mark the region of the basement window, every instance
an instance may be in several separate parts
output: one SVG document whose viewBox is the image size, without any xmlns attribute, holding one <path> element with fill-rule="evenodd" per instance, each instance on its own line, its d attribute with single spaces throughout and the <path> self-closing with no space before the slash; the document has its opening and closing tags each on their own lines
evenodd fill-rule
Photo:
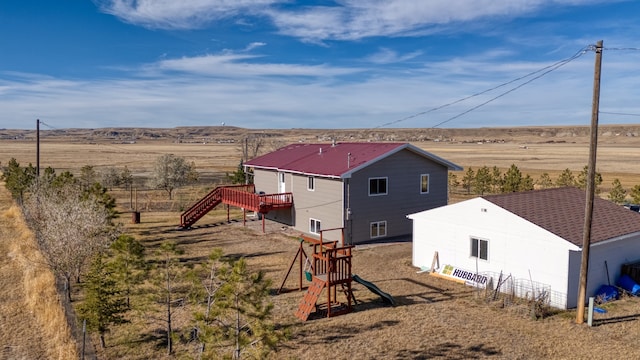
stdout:
<svg viewBox="0 0 640 360">
<path fill-rule="evenodd" d="M 380 177 L 378 178 L 369 178 L 369 196 L 387 195 L 387 184 L 388 178 L 386 177 Z"/>
<path fill-rule="evenodd" d="M 488 260 L 488 240 L 485 240 L 471 237 L 473 238 L 470 239 L 471 243 L 471 257 L 479 258 L 483 260 Z"/>
<path fill-rule="evenodd" d="M 387 226 L 387 222 L 385 221 L 380 221 L 376 222 L 371 222 L 370 225 L 370 237 L 373 238 L 383 237 L 387 235 L 387 231 L 386 230 Z"/>
<path fill-rule="evenodd" d="M 320 220 L 312 219 L 311 217 L 310 222 L 309 232 L 313 234 L 320 234 L 321 228 L 321 224 Z"/>
</svg>

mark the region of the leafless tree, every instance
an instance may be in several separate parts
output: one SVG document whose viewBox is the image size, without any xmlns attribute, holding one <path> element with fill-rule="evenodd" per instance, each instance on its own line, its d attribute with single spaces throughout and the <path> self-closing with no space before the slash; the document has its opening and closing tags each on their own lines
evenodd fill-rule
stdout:
<svg viewBox="0 0 640 360">
<path fill-rule="evenodd" d="M 73 184 L 67 184 L 57 187 L 44 184 L 32 188 L 29 198 L 25 201 L 24 206 L 25 217 L 36 234 L 36 240 L 48 264 L 57 276 L 63 280 L 66 296 L 70 301 L 71 295 L 71 280 L 73 276 L 77 276 L 86 263 L 97 253 L 107 248 L 112 240 L 117 236 L 118 228 L 112 225 L 109 211 L 95 199 L 85 197 L 83 200 L 81 189 Z"/>
<path fill-rule="evenodd" d="M 240 149 L 242 156 L 241 162 L 245 162 L 263 154 L 267 152 L 273 151 L 287 144 L 282 139 L 276 138 L 271 138 L 263 134 L 258 133 L 256 134 L 249 134 L 243 137 L 240 142 Z"/>
<path fill-rule="evenodd" d="M 172 154 L 167 154 L 158 157 L 155 164 L 151 181 L 152 187 L 167 191 L 170 200 L 172 198 L 173 190 L 190 182 L 196 181 L 198 176 L 194 162 L 188 163 L 183 157 L 178 157 Z"/>
</svg>

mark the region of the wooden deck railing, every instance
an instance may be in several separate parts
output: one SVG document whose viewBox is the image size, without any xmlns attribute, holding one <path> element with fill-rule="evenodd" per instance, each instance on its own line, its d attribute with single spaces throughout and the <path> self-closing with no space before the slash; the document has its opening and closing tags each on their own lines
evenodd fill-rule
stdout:
<svg viewBox="0 0 640 360">
<path fill-rule="evenodd" d="M 291 207 L 293 203 L 293 193 L 267 194 L 256 194 L 254 184 L 244 185 L 221 186 L 215 188 L 187 210 L 181 214 L 181 227 L 186 228 L 192 225 L 208 212 L 217 206 L 221 202 L 229 205 L 243 208 L 250 211 L 255 211 L 265 214 L 275 209 Z"/>
</svg>

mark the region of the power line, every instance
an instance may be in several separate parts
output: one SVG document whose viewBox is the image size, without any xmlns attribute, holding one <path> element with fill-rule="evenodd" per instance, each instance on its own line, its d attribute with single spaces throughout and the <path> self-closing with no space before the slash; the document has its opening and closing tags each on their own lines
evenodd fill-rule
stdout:
<svg viewBox="0 0 640 360">
<path fill-rule="evenodd" d="M 506 91 L 490 99 L 467 110 L 435 125 L 431 127 L 433 128 L 438 127 L 446 123 L 462 116 L 481 107 L 502 97 L 542 77 L 574 60 L 578 58 L 586 53 L 587 49 L 591 48 L 591 46 L 582 49 L 571 57 L 556 63 L 545 71 L 529 80 L 522 83 L 517 86 Z"/>
<path fill-rule="evenodd" d="M 603 48 L 603 50 L 608 50 L 625 51 L 640 51 L 640 48 L 628 47 L 624 48 Z"/>
<path fill-rule="evenodd" d="M 603 114 L 615 115 L 628 116 L 633 116 L 640 117 L 640 114 L 628 113 L 610 112 L 601 111 L 598 113 Z"/>
<path fill-rule="evenodd" d="M 395 124 L 445 108 L 492 91 L 542 72 L 542 74 L 490 100 L 442 122 L 432 127 L 439 126 L 454 119 L 459 117 L 503 96 L 547 74 L 585 54 L 587 50 L 591 50 L 594 48 L 593 44 L 582 48 L 569 58 L 561 60 L 555 63 L 529 73 L 525 75 L 506 82 L 485 90 L 433 108 L 425 111 L 421 112 L 374 127 L 379 128 Z"/>
</svg>

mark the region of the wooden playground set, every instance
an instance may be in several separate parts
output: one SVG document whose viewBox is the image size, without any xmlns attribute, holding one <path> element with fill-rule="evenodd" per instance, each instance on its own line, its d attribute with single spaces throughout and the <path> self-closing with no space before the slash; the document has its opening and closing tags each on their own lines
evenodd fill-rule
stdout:
<svg viewBox="0 0 640 360">
<path fill-rule="evenodd" d="M 295 314 L 301 321 L 306 321 L 312 313 L 324 314 L 327 318 L 351 312 L 356 301 L 352 288 L 352 282 L 356 281 L 381 297 L 386 304 L 395 305 L 393 297 L 382 291 L 374 284 L 363 279 L 352 273 L 352 252 L 353 246 L 344 246 L 344 228 L 320 230 L 318 240 L 301 234 L 299 249 L 291 264 L 278 292 L 282 292 L 284 285 L 297 260 L 299 265 L 299 290 L 308 289 Z M 229 222 L 229 206 L 235 206 L 243 208 L 243 222 L 246 222 L 246 211 L 253 211 L 264 215 L 273 210 L 293 207 L 293 197 L 292 193 L 266 194 L 256 194 L 254 185 L 244 185 L 220 186 L 215 188 L 191 207 L 181 214 L 180 227 L 187 230 L 206 214 L 218 205 L 222 203 L 227 205 L 227 216 Z M 341 241 L 323 241 L 323 234 L 330 231 L 341 231 Z M 313 248 L 311 256 L 307 256 L 303 246 L 306 243 Z M 324 290 L 326 294 L 326 302 L 317 303 Z M 312 283 L 307 287 L 303 286 L 303 276 Z M 338 301 L 338 296 L 341 292 L 346 299 L 342 302 Z M 265 216 L 262 216 L 262 226 L 264 233 Z"/>
<path fill-rule="evenodd" d="M 363 285 L 373 292 L 379 295 L 389 305 L 396 305 L 392 296 L 382 291 L 373 284 L 352 273 L 352 252 L 353 246 L 338 246 L 338 243 L 343 244 L 344 240 L 343 228 L 321 230 L 319 240 L 301 234 L 299 248 L 277 293 L 282 292 L 285 284 L 297 261 L 299 270 L 298 290 L 302 291 L 305 287 L 303 283 L 303 274 L 305 280 L 311 282 L 294 315 L 303 321 L 307 321 L 312 313 L 316 313 L 321 316 L 331 317 L 345 314 L 353 311 L 353 304 L 358 304 L 352 290 L 352 282 L 355 281 Z M 334 241 L 324 242 L 323 233 L 329 231 L 340 231 L 342 235 L 341 241 Z M 309 258 L 304 249 L 304 243 L 309 245 L 313 251 Z M 324 289 L 326 301 L 318 303 Z M 344 302 L 339 301 L 338 296 L 341 292 L 344 296 Z"/>
</svg>

